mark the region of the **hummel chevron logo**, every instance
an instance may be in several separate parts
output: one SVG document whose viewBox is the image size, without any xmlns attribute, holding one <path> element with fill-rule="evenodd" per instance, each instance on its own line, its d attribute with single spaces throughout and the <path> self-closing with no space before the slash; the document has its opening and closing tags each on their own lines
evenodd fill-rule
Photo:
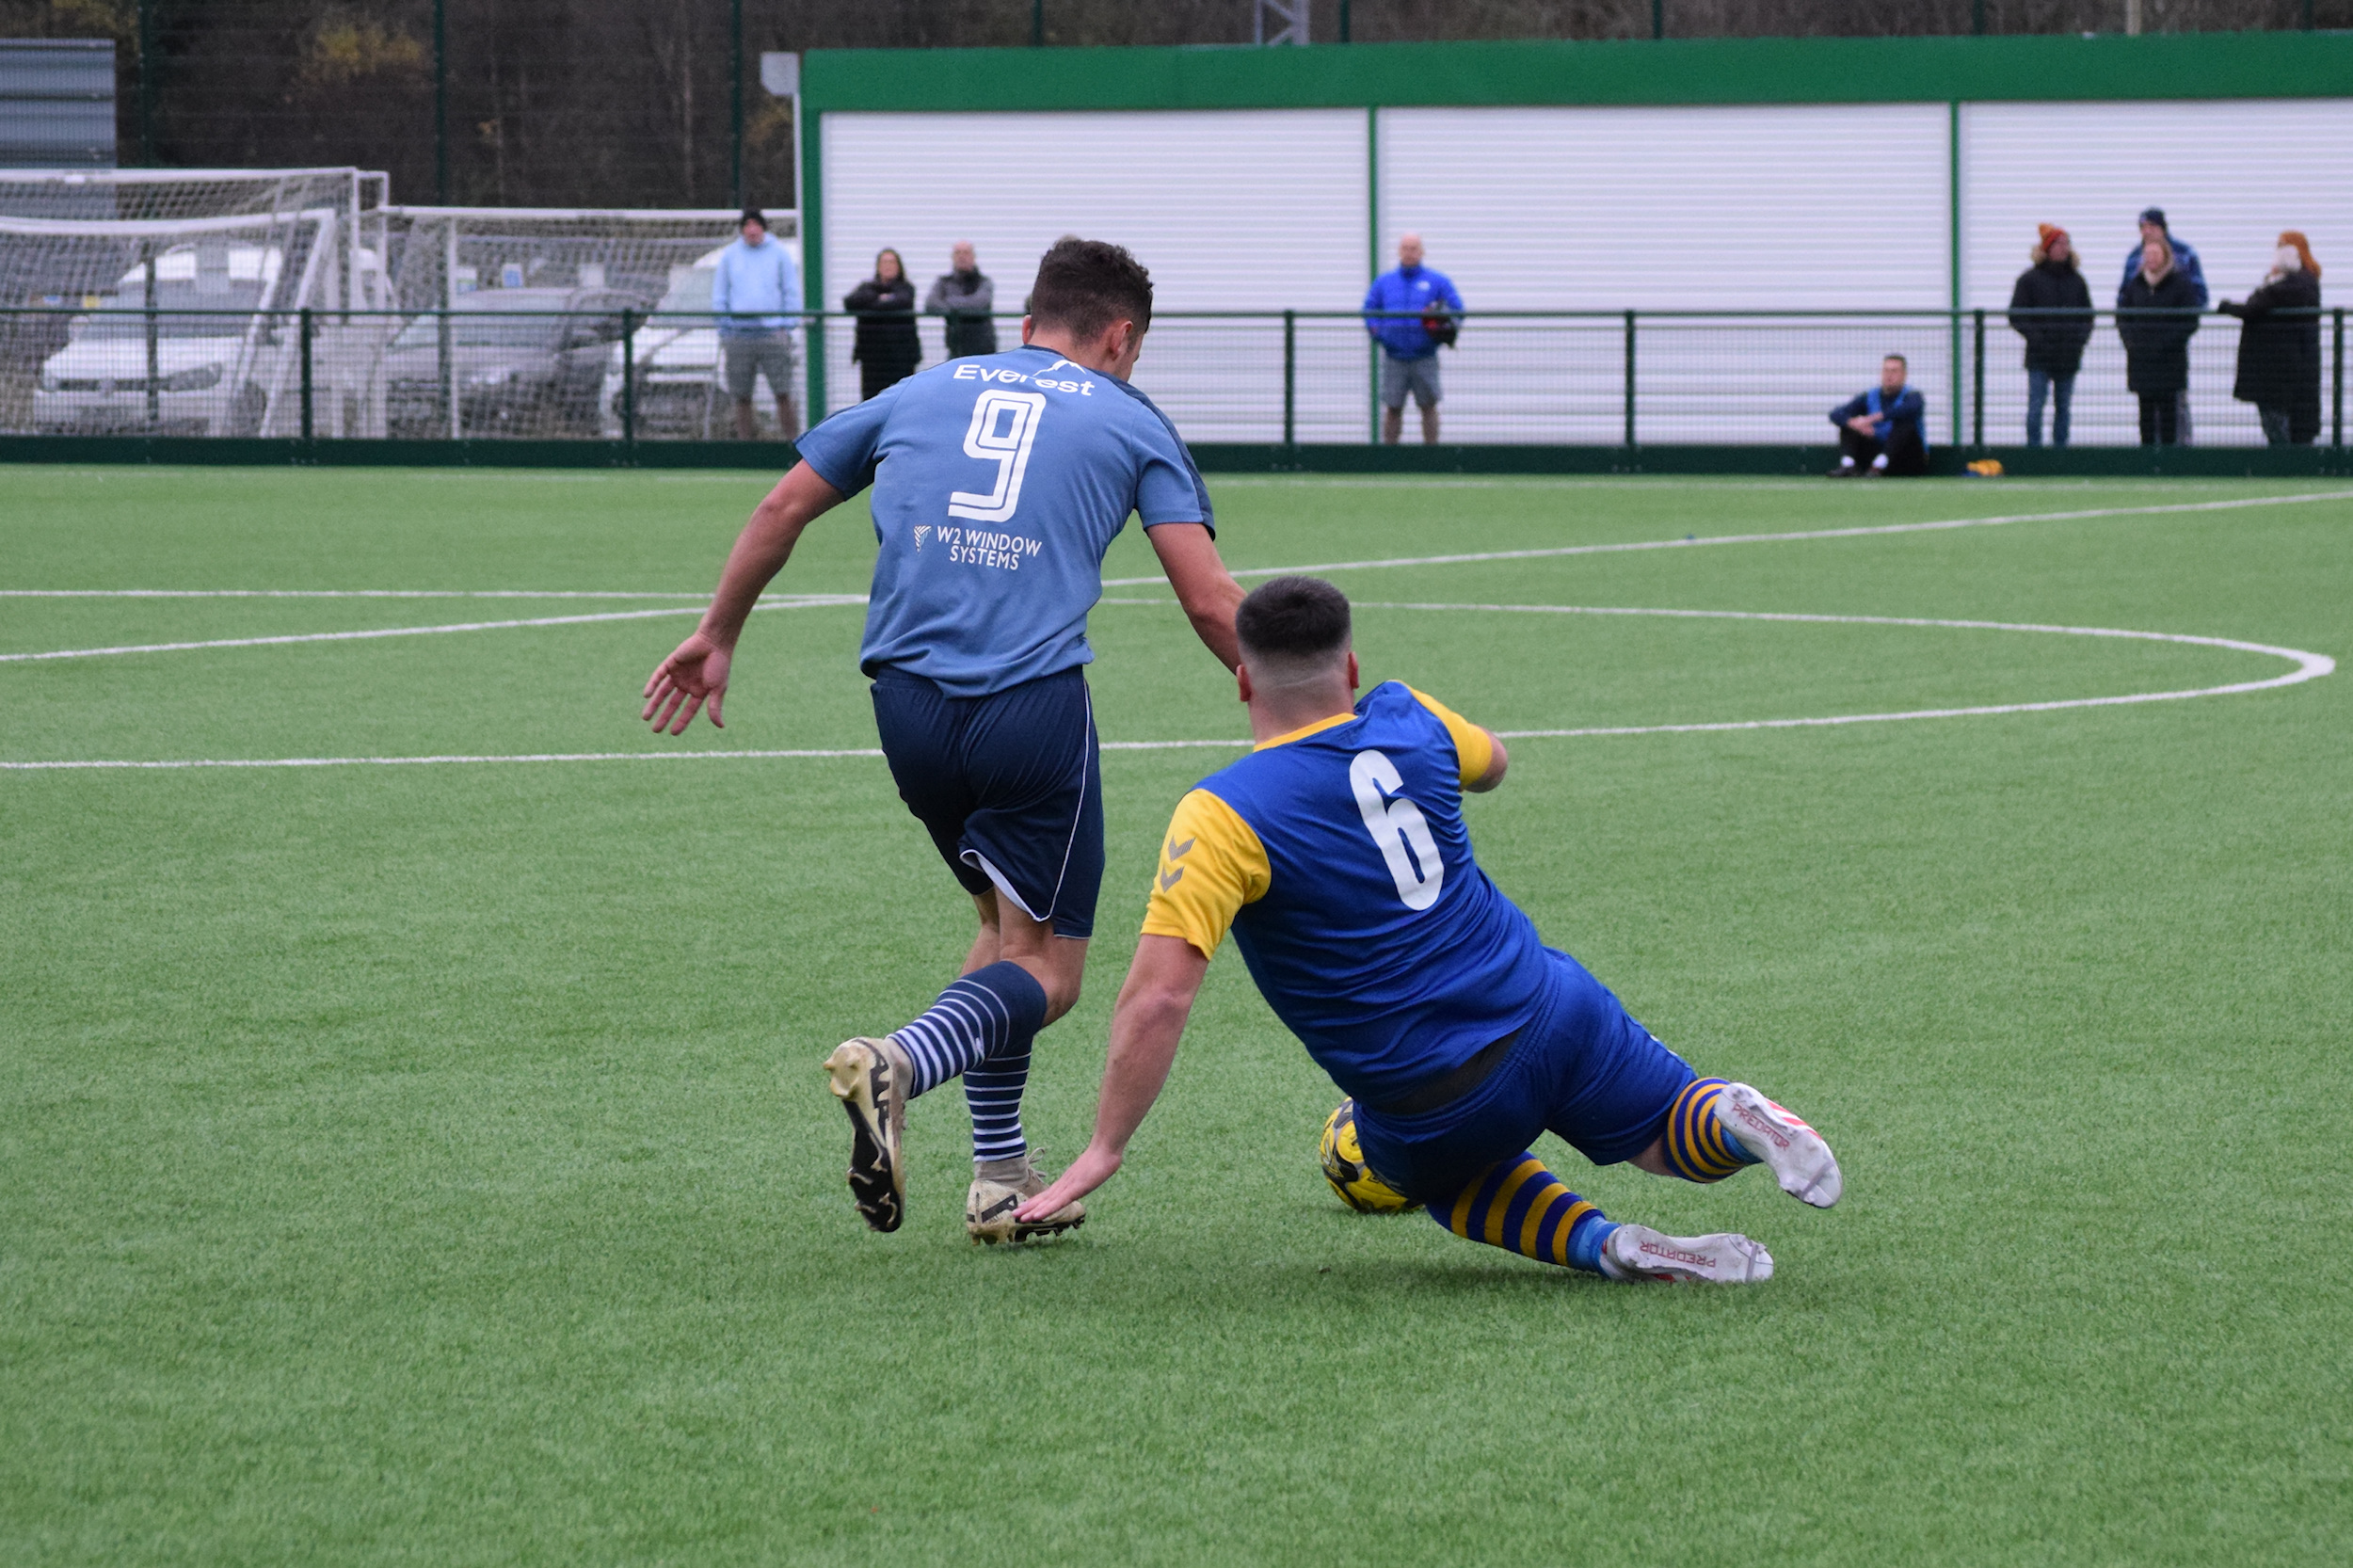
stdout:
<svg viewBox="0 0 2353 1568">
<path fill-rule="evenodd" d="M 1180 858 L 1189 853 L 1197 840 L 1190 837 L 1180 844 L 1172 839 L 1165 845 L 1165 854 L 1172 860 Z M 1160 885 L 1162 891 L 1170 890 L 1183 876 L 1185 868 L 1176 867 L 1160 874 Z"/>
<path fill-rule="evenodd" d="M 918 525 L 912 531 L 913 538 L 916 550 L 920 553 L 925 539 L 932 531 L 932 525 Z"/>
</svg>

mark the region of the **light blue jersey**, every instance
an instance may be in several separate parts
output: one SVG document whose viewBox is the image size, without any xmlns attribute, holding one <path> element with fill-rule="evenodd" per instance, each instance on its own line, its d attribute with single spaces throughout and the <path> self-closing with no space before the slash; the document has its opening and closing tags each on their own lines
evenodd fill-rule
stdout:
<svg viewBox="0 0 2353 1568">
<path fill-rule="evenodd" d="M 1084 369 L 1044 348 L 1027 345 L 1005 353 L 953 360 L 916 375 L 830 418 L 798 441 L 799 456 L 828 484 L 849 495 L 873 485 L 871 507 L 879 548 L 859 663 L 867 675 L 892 666 L 931 680 L 956 697 L 984 696 L 1091 662 L 1085 618 L 1101 593 L 1101 559 L 1132 511 L 1144 525 L 1213 522 L 1207 489 L 1173 425 L 1148 399 L 1119 378 Z"/>
</svg>

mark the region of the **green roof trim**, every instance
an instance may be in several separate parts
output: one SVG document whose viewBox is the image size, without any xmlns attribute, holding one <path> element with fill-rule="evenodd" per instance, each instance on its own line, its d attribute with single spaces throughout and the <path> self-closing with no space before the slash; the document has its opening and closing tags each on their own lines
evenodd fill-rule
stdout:
<svg viewBox="0 0 2353 1568">
<path fill-rule="evenodd" d="M 2353 33 L 2258 33 L 1565 42 L 1487 42 L 1255 47 L 811 51 L 804 59 L 803 102 L 812 111 L 974 111 L 1321 107 L 1369 105 L 1702 104 L 2336 97 L 2353 94 Z"/>
</svg>

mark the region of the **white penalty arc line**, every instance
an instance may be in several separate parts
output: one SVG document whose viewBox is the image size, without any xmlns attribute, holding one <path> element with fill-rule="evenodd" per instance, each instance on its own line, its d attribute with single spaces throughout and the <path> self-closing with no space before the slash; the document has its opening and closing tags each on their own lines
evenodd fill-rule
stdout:
<svg viewBox="0 0 2353 1568">
<path fill-rule="evenodd" d="M 2098 508 L 1829 529 L 1706 536 L 1322 563 L 1291 567 L 1240 569 L 1232 573 L 1237 579 L 1401 567 L 1449 565 L 1721 546 L 1881 536 L 2037 522 L 2205 512 L 2353 500 L 2353 489 L 2202 502 Z M 1105 586 L 1136 586 L 1161 583 L 1160 576 L 1105 580 Z"/>
<path fill-rule="evenodd" d="M 1834 727 L 1911 720 L 2056 712 L 2241 694 L 2298 684 L 2334 673 L 2336 662 L 2326 654 L 2229 638 L 2137 630 L 1980 620 L 1712 610 L 1425 602 L 1365 602 L 1359 608 L 1761 621 L 2003 632 L 2134 640 L 2213 648 L 2288 660 L 2297 668 L 2270 679 L 2170 691 L 1875 713 L 1659 725 L 1497 730 L 1502 739 L 1609 737 Z M 224 768 L 298 768 L 611 761 L 881 758 L 877 748 L 773 749 L 216 760 L 0 761 L 0 771 L 168 770 Z M 1239 739 L 1103 742 L 1104 751 L 1242 750 L 1252 743 Z"/>
<path fill-rule="evenodd" d="M 204 640 L 0 654 L 0 663 L 34 662 L 212 649 L 370 640 L 516 629 L 591 624 L 702 613 L 704 606 L 700 602 L 652 609 L 422 626 Z M 755 610 L 783 610 L 866 603 L 866 595 L 811 595 L 778 600 L 762 600 Z"/>
</svg>

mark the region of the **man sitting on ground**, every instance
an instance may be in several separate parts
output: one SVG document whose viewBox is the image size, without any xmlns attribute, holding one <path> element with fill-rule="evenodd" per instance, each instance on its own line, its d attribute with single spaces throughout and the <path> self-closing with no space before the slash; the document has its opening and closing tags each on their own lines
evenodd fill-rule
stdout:
<svg viewBox="0 0 2353 1568">
<path fill-rule="evenodd" d="M 1830 421 L 1840 427 L 1840 463 L 1829 472 L 1833 478 L 1902 476 L 1917 476 L 1928 472 L 1928 446 L 1925 435 L 1925 398 L 1906 384 L 1908 362 L 1901 354 L 1884 357 L 1880 384 L 1830 411 Z"/>
<path fill-rule="evenodd" d="M 1236 613 L 1240 685 L 1257 747 L 1183 797 L 1169 828 L 1136 955 L 1116 1004 L 1093 1142 L 1060 1179 L 1016 1212 L 1041 1221 L 1107 1181 L 1163 1085 L 1211 956 L 1229 928 L 1268 1003 L 1347 1095 L 1365 1164 L 1384 1186 L 1464 1238 L 1610 1278 L 1756 1283 L 1773 1272 L 1767 1249 L 1739 1234 L 1673 1238 L 1639 1224 L 1614 1224 L 1551 1173 L 1528 1146 L 1547 1128 L 1600 1165 L 1630 1160 L 1649 1173 L 1710 1183 L 1761 1160 L 1789 1193 L 1823 1208 L 1840 1197 L 1841 1174 L 1827 1143 L 1798 1118 L 1745 1084 L 1700 1078 L 1567 953 L 1545 947 L 1533 924 L 1478 866 L 1461 812 L 1462 792 L 1497 787 L 1508 758 L 1495 735 L 1394 680 L 1352 702 L 1358 678 L 1345 596 L 1321 579 L 1285 576 L 1254 591 Z"/>
</svg>

